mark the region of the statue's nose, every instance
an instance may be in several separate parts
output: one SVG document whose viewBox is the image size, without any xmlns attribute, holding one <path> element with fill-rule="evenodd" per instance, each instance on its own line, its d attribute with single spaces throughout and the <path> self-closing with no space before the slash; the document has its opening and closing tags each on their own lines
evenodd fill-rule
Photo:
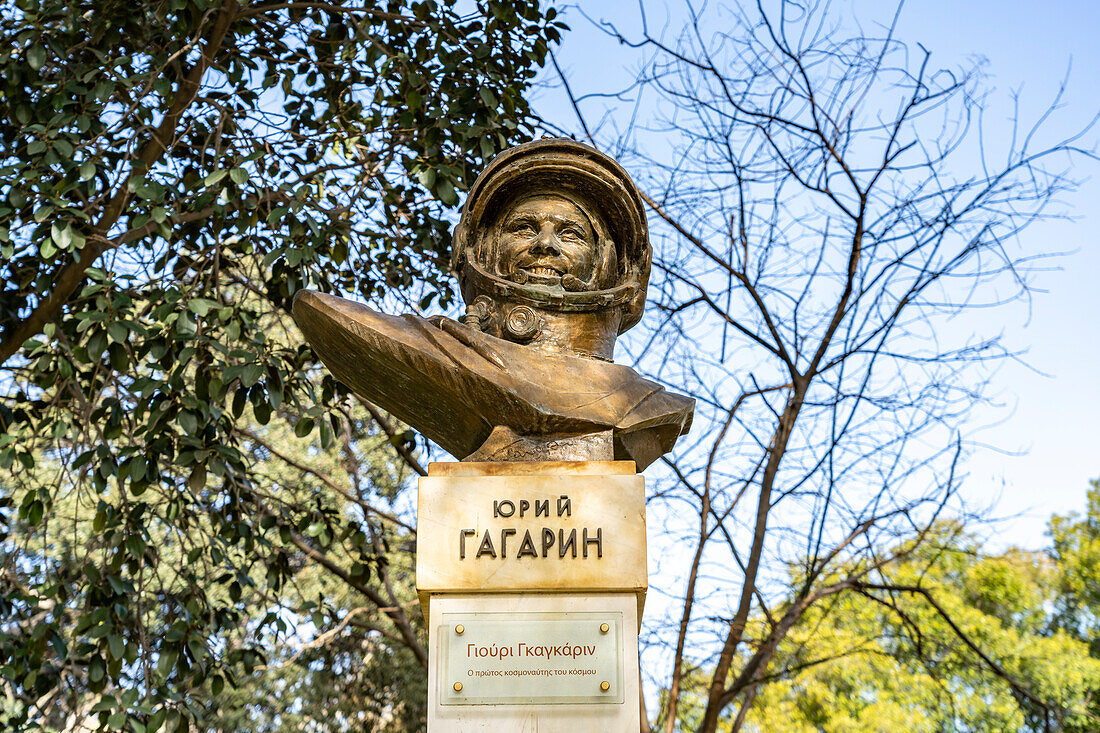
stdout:
<svg viewBox="0 0 1100 733">
<path fill-rule="evenodd" d="M 560 250 L 551 225 L 541 227 L 536 238 L 532 251 L 536 253 L 559 254 Z"/>
</svg>

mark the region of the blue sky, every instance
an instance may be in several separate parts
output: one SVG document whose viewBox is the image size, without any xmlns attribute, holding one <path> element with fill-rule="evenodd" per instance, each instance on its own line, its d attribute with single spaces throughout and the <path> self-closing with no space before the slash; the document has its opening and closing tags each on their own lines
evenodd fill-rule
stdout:
<svg viewBox="0 0 1100 733">
<path fill-rule="evenodd" d="M 1088 479 L 1100 476 L 1100 298 L 1096 282 L 1100 269 L 1100 249 L 1097 245 L 1100 164 L 1079 164 L 1072 173 L 1085 181 L 1076 193 L 1064 198 L 1062 210 L 1073 220 L 1043 222 L 1024 233 L 1024 251 L 1066 251 L 1033 279 L 1035 295 L 1030 302 L 993 310 L 959 321 L 957 326 L 979 333 L 1004 333 L 1008 346 L 1024 353 L 1023 363 L 1007 363 L 994 375 L 989 391 L 996 404 L 976 411 L 968 435 L 988 447 L 978 449 L 969 462 L 963 491 L 972 505 L 993 505 L 1000 520 L 985 530 L 996 547 L 1011 544 L 1034 548 L 1045 545 L 1044 529 L 1050 514 L 1083 510 Z M 956 67 L 975 57 L 986 58 L 989 90 L 985 123 L 988 140 L 1008 139 L 1013 92 L 1018 92 L 1020 117 L 1029 123 L 1044 112 L 1069 69 L 1068 90 L 1048 129 L 1053 137 L 1082 127 L 1100 110 L 1100 2 L 1085 0 L 1050 0 L 1041 3 L 1022 0 L 922 0 L 907 3 L 901 12 L 896 35 L 902 40 L 928 48 L 937 67 Z M 638 57 L 613 43 L 573 9 L 565 9 L 571 27 L 557 58 L 577 94 L 606 91 L 630 83 Z M 637 1 L 589 0 L 579 5 L 591 18 L 610 20 L 626 30 L 639 27 Z M 837 0 L 832 7 L 842 15 L 850 12 L 868 32 L 892 17 L 894 5 L 878 0 Z M 540 112 L 567 129 L 575 128 L 575 118 L 560 95 L 548 89 L 535 102 Z M 685 6 L 678 0 L 645 3 L 651 29 L 669 22 L 674 28 Z M 584 102 L 589 121 L 599 117 L 602 100 Z M 544 80 L 552 83 L 556 76 L 551 68 Z M 1095 129 L 1089 140 L 1100 139 Z"/>
<path fill-rule="evenodd" d="M 1027 350 L 1026 361 L 1041 373 L 1011 364 L 996 377 L 996 391 L 1009 409 L 983 411 L 986 422 L 999 422 L 981 433 L 988 444 L 1024 454 L 1013 458 L 987 449 L 971 460 L 968 492 L 999 499 L 1001 514 L 1024 513 L 1005 523 L 997 540 L 1029 546 L 1042 545 L 1045 521 L 1049 513 L 1083 509 L 1087 480 L 1100 476 L 1100 300 L 1097 283 L 1100 266 L 1098 241 L 1100 190 L 1097 166 L 1080 166 L 1080 177 L 1092 176 L 1066 203 L 1075 220 L 1040 224 L 1025 234 L 1026 239 L 1070 253 L 1058 262 L 1059 269 L 1036 278 L 1039 292 L 1032 302 L 1031 314 L 1017 313 L 1003 325 L 1012 342 Z M 946 60 L 977 53 L 988 59 L 990 78 L 999 93 L 1020 89 L 1022 109 L 1037 114 L 1049 99 L 1069 67 L 1070 75 L 1065 107 L 1057 114 L 1063 130 L 1084 124 L 1100 107 L 1100 51 L 1095 38 L 1100 26 L 1100 3 L 1085 0 L 1041 2 L 970 0 L 952 3 L 935 0 L 913 4 L 904 11 L 906 31 L 936 50 Z"/>
</svg>

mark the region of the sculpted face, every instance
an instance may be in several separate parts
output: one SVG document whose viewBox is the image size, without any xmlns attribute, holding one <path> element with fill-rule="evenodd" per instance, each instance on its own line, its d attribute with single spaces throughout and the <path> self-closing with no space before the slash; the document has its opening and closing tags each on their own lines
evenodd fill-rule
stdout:
<svg viewBox="0 0 1100 733">
<path fill-rule="evenodd" d="M 526 198 L 514 205 L 503 217 L 497 250 L 497 269 L 501 276 L 519 283 L 531 282 L 536 284 L 561 285 L 571 290 L 582 289 L 593 279 L 599 255 L 597 238 L 591 223 L 585 213 L 570 201 L 562 197 L 548 194 Z"/>
</svg>

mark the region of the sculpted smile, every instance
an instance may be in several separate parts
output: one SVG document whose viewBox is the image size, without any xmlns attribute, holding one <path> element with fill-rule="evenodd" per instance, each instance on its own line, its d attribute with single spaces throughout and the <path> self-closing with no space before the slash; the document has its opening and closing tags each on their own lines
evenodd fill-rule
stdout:
<svg viewBox="0 0 1100 733">
<path fill-rule="evenodd" d="M 559 277 L 564 274 L 564 272 L 552 266 L 528 266 L 523 268 L 530 274 L 547 277 Z"/>
<path fill-rule="evenodd" d="M 569 270 L 567 263 L 563 262 L 558 258 L 551 258 L 539 257 L 537 258 L 522 258 L 513 267 L 510 279 L 515 280 L 517 274 L 520 273 L 519 278 L 525 281 L 529 280 L 546 284 L 556 284 Z"/>
</svg>

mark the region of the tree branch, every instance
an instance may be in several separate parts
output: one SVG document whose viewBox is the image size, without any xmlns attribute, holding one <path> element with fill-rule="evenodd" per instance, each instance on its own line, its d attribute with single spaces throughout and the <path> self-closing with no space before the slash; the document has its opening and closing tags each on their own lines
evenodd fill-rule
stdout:
<svg viewBox="0 0 1100 733">
<path fill-rule="evenodd" d="M 161 122 L 141 147 L 131 170 L 105 208 L 94 228 L 94 235 L 88 238 L 76 262 L 69 263 L 57 276 L 52 290 L 31 312 L 0 341 L 0 367 L 19 350 L 26 340 L 38 334 L 44 326 L 55 318 L 83 281 L 85 273 L 102 253 L 121 243 L 120 239 L 111 240 L 105 235 L 119 219 L 129 201 L 128 182 L 135 175 L 143 175 L 166 151 L 174 138 L 176 128 L 183 114 L 196 97 L 206 70 L 211 66 L 238 11 L 237 0 L 227 0 L 217 15 L 201 54 L 194 67 L 180 83 L 173 101 Z"/>
</svg>

